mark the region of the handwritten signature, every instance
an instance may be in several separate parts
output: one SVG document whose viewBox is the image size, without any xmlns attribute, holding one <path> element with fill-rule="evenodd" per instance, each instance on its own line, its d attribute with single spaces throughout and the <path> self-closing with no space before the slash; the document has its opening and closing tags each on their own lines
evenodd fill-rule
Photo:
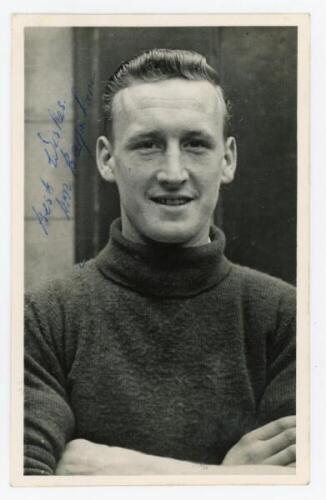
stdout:
<svg viewBox="0 0 326 500">
<path fill-rule="evenodd" d="M 37 136 L 42 146 L 48 166 L 55 169 L 60 168 L 61 164 L 70 171 L 73 176 L 76 175 L 78 159 L 85 150 L 95 164 L 95 160 L 85 138 L 87 127 L 87 120 L 94 95 L 93 90 L 95 79 L 93 75 L 88 82 L 86 92 L 83 97 L 78 92 L 75 86 L 71 88 L 71 94 L 74 102 L 81 112 L 82 119 L 77 122 L 74 127 L 74 140 L 68 151 L 62 144 L 64 136 L 64 127 L 66 118 L 69 111 L 69 106 L 65 100 L 57 100 L 53 109 L 48 109 L 48 113 L 52 126 L 51 130 L 38 131 Z M 39 207 L 32 206 L 32 210 L 35 218 L 46 235 L 48 236 L 50 221 L 56 206 L 58 207 L 63 214 L 68 221 L 71 217 L 73 202 L 73 184 L 68 182 L 63 183 L 58 192 L 54 192 L 54 188 L 46 179 L 46 175 L 40 179 L 41 185 L 42 200 Z"/>
<path fill-rule="evenodd" d="M 59 158 L 58 151 L 60 147 L 60 141 L 62 137 L 62 126 L 64 122 L 65 118 L 66 106 L 66 102 L 58 100 L 57 103 L 57 109 L 53 111 L 49 109 L 48 110 L 49 115 L 52 121 L 56 126 L 56 130 L 48 131 L 46 137 L 44 137 L 44 134 L 40 132 L 37 133 L 38 138 L 40 139 L 43 144 L 45 144 L 44 150 L 49 164 L 57 169 Z"/>
<path fill-rule="evenodd" d="M 60 192 L 56 194 L 52 185 L 42 178 L 40 180 L 42 185 L 43 193 L 43 200 L 41 209 L 38 209 L 32 206 L 32 210 L 43 231 L 47 236 L 51 217 L 55 206 L 57 205 L 63 213 L 68 221 L 71 219 L 72 211 L 72 204 L 73 188 L 72 183 L 63 183 Z"/>
<path fill-rule="evenodd" d="M 71 152 L 67 151 L 62 147 L 61 142 L 63 135 L 63 125 L 66 117 L 67 109 L 67 103 L 63 100 L 57 100 L 55 110 L 48 109 L 49 116 L 54 127 L 51 131 L 41 132 L 37 132 L 37 135 L 42 144 L 47 161 L 50 166 L 57 168 L 59 163 L 60 157 L 64 158 L 65 166 L 69 168 L 73 174 L 75 174 L 77 165 L 76 159 L 78 159 L 84 148 L 94 162 L 93 156 L 85 140 L 84 136 L 87 124 L 86 121 L 80 121 L 76 124 L 74 132 L 74 141 L 71 147 Z M 74 99 L 82 113 L 83 118 L 87 119 L 89 112 L 89 108 L 93 99 L 93 88 L 95 81 L 93 76 L 87 85 L 87 92 L 84 99 L 78 95 L 76 88 L 72 87 L 71 92 Z"/>
</svg>

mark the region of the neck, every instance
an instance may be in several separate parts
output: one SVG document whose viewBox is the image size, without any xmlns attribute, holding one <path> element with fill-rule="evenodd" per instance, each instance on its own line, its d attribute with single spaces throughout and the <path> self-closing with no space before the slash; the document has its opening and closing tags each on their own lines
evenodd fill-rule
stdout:
<svg viewBox="0 0 326 500">
<path fill-rule="evenodd" d="M 153 241 L 145 245 L 141 243 L 130 241 L 124 237 L 121 231 L 121 220 L 115 220 L 111 227 L 109 244 L 101 251 L 96 260 L 99 269 L 110 279 L 119 284 L 143 294 L 168 298 L 194 296 L 215 285 L 228 274 L 230 266 L 223 254 L 225 242 L 224 234 L 217 228 L 213 226 L 210 232 L 211 243 L 193 247 L 186 247 L 176 244 L 160 243 Z"/>
</svg>

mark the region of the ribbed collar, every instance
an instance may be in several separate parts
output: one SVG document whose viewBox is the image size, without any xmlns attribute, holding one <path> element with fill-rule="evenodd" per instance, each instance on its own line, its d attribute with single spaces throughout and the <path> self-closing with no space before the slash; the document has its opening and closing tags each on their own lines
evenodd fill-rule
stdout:
<svg viewBox="0 0 326 500">
<path fill-rule="evenodd" d="M 224 257 L 225 237 L 222 231 L 214 226 L 211 227 L 210 234 L 211 242 L 203 246 L 191 247 L 181 247 L 177 245 L 157 243 L 153 242 L 149 245 L 138 244 L 125 239 L 121 232 L 121 220 L 117 219 L 111 224 L 110 238 L 108 243 L 96 258 L 96 263 L 101 272 L 116 283 L 144 294 L 158 297 L 177 298 L 193 296 L 214 286 L 229 273 L 230 262 Z"/>
</svg>

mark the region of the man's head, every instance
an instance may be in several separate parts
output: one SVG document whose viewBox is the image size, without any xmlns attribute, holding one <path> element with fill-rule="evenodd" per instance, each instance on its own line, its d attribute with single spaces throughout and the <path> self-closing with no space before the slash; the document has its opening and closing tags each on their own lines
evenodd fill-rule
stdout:
<svg viewBox="0 0 326 500">
<path fill-rule="evenodd" d="M 162 81 L 173 78 L 179 78 L 192 81 L 208 81 L 216 88 L 217 98 L 220 102 L 223 115 L 223 132 L 226 139 L 228 134 L 229 122 L 230 117 L 228 111 L 224 98 L 223 91 L 220 85 L 220 79 L 218 73 L 207 62 L 206 58 L 197 52 L 185 50 L 157 49 L 154 49 L 144 52 L 120 65 L 112 76 L 107 81 L 103 97 L 104 133 L 113 139 L 113 101 L 116 94 L 120 91 L 132 85 L 136 82 L 142 83 Z"/>
<path fill-rule="evenodd" d="M 175 50 L 156 49 L 142 54 L 122 65 L 108 82 L 104 97 L 104 110 L 106 118 L 106 132 L 97 141 L 97 163 L 103 179 L 117 183 L 120 196 L 123 235 L 128 239 L 141 242 L 152 240 L 168 243 L 177 243 L 188 246 L 200 245 L 207 242 L 211 217 L 217 202 L 220 185 L 232 181 L 236 164 L 236 147 L 234 138 L 227 136 L 227 110 L 217 74 L 207 63 L 204 57 L 194 52 Z"/>
</svg>

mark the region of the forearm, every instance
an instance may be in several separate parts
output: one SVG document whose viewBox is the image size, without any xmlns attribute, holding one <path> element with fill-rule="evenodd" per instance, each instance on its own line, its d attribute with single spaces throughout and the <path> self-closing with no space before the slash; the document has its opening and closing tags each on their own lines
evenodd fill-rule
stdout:
<svg viewBox="0 0 326 500">
<path fill-rule="evenodd" d="M 139 472 L 134 472 L 134 474 L 138 473 L 151 475 L 151 474 L 174 475 L 218 475 L 232 473 L 241 473 L 246 474 L 255 473 L 259 470 L 260 473 L 273 474 L 290 474 L 294 472 L 288 468 L 290 467 L 280 466 L 252 465 L 231 466 L 223 465 L 212 465 L 201 463 L 196 463 L 185 461 L 164 457 L 159 457 L 150 455 L 146 455 L 147 468 Z M 132 475 L 132 471 L 128 473 Z"/>
<path fill-rule="evenodd" d="M 56 475 L 210 475 L 234 473 L 239 473 L 248 474 L 257 472 L 257 465 L 242 465 L 238 467 L 233 467 L 221 465 L 211 465 L 195 463 L 164 457 L 145 454 L 137 451 L 123 448 L 95 444 L 85 440 L 76 440 L 69 443 L 59 463 L 56 471 Z M 287 467 L 270 466 L 264 465 L 262 466 L 258 465 L 262 473 L 271 474 L 290 474 L 294 471 Z"/>
</svg>

